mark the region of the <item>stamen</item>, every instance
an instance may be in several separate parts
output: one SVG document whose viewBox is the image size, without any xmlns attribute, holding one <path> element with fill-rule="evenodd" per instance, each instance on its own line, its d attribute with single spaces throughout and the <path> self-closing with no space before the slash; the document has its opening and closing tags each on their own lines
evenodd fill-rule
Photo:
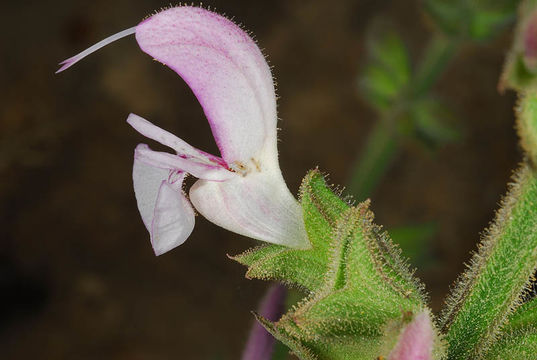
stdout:
<svg viewBox="0 0 537 360">
<path fill-rule="evenodd" d="M 73 65 L 85 57 L 105 46 L 117 40 L 135 33 L 136 31 L 136 26 L 117 33 L 104 39 L 76 55 L 63 61 L 58 64 L 63 66 L 55 72 L 56 74 L 65 70 Z"/>
</svg>

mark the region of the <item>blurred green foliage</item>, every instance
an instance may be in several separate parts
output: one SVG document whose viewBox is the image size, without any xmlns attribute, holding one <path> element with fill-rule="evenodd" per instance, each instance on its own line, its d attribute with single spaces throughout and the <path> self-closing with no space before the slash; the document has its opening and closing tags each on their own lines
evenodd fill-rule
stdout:
<svg viewBox="0 0 537 360">
<path fill-rule="evenodd" d="M 513 43 L 507 58 L 505 68 L 501 78 L 499 86 L 501 90 L 508 88 L 523 92 L 528 90 L 537 88 L 537 1 L 533 0 L 523 2 L 519 10 L 520 18 L 516 29 Z"/>
<path fill-rule="evenodd" d="M 392 228 L 388 231 L 393 241 L 400 246 L 405 256 L 407 256 L 413 266 L 420 266 L 421 269 L 427 264 L 428 260 L 427 255 L 426 257 L 429 242 L 436 232 L 437 228 L 436 224 L 431 222 L 422 224 L 408 225 Z"/>
<path fill-rule="evenodd" d="M 448 36 L 461 39 L 481 41 L 489 39 L 505 26 L 514 20 L 518 1 L 508 0 L 425 0 L 423 3 L 426 11 L 440 30 Z"/>
<path fill-rule="evenodd" d="M 429 94 L 429 89 L 444 69 L 454 49 L 454 43 L 442 36 L 436 37 L 426 49 L 419 67 L 413 72 L 409 51 L 400 36 L 388 26 L 376 27 L 371 32 L 368 43 L 369 62 L 359 80 L 359 86 L 362 96 L 378 112 L 378 119 L 365 144 L 360 157 L 353 168 L 348 190 L 359 200 L 369 197 L 398 153 L 399 144 L 401 139 L 417 141 L 426 147 L 432 149 L 460 138 L 460 131 L 454 124 L 454 117 L 449 109 L 443 106 L 437 98 Z"/>
<path fill-rule="evenodd" d="M 375 35 L 370 39 L 368 52 L 370 56 L 370 62 L 366 67 L 360 80 L 360 85 L 364 96 L 370 103 L 374 107 L 380 112 L 387 111 L 392 107 L 399 96 L 403 93 L 403 89 L 408 85 L 411 75 L 411 71 L 409 55 L 407 49 L 402 40 L 395 32 L 390 31 Z"/>
<path fill-rule="evenodd" d="M 439 101 L 432 98 L 424 98 L 415 102 L 409 111 L 413 126 L 413 137 L 432 147 L 440 146 L 449 143 L 457 141 L 461 138 L 461 132 L 455 124 L 453 116 L 448 108 Z"/>
<path fill-rule="evenodd" d="M 385 23 L 376 23 L 371 26 L 368 47 L 369 60 L 359 79 L 360 93 L 370 106 L 376 110 L 378 117 L 351 172 L 348 189 L 359 201 L 370 196 L 396 158 L 403 140 L 417 142 L 428 149 L 435 149 L 460 140 L 462 132 L 452 112 L 431 90 L 457 52 L 465 42 L 482 42 L 490 39 L 508 24 L 514 20 L 518 1 L 507 0 L 424 0 L 423 9 L 436 26 L 419 59 L 412 59 L 405 43 L 397 31 Z M 426 248 L 426 243 L 434 234 L 434 226 L 426 224 L 406 228 L 392 229 L 395 241 L 399 243 L 414 264 L 420 263 Z M 514 66 L 521 78 L 528 73 L 526 67 Z M 525 64 L 520 61 L 512 61 L 516 65 Z"/>
<path fill-rule="evenodd" d="M 422 3 L 425 11 L 436 25 L 437 31 L 433 33 L 420 58 L 413 61 L 403 40 L 395 30 L 385 23 L 372 25 L 368 42 L 369 61 L 359 79 L 359 85 L 363 98 L 379 113 L 378 121 L 365 144 L 360 157 L 352 169 L 349 184 L 349 190 L 359 201 L 369 196 L 384 174 L 398 152 L 398 143 L 401 138 L 416 140 L 432 149 L 460 139 L 460 131 L 453 121 L 454 117 L 449 110 L 431 93 L 431 89 L 465 41 L 484 41 L 491 38 L 514 19 L 518 0 L 426 0 Z M 526 74 L 517 66 L 517 72 Z"/>
</svg>

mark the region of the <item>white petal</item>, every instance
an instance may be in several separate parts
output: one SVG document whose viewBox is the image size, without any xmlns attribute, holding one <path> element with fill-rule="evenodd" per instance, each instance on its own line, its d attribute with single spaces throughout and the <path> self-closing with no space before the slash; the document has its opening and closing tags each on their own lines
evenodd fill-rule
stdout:
<svg viewBox="0 0 537 360">
<path fill-rule="evenodd" d="M 161 184 L 155 207 L 154 215 L 151 232 L 151 241 L 154 251 L 157 256 L 169 251 L 185 242 L 190 235 L 194 227 L 195 217 L 192 207 L 181 191 L 164 180 Z"/>
<path fill-rule="evenodd" d="M 169 170 L 156 168 L 139 161 L 135 157 L 133 168 L 133 185 L 139 211 L 143 221 L 148 231 L 151 231 L 151 225 L 153 221 L 153 217 L 156 201 L 162 181 L 168 178 L 169 174 Z"/>
<path fill-rule="evenodd" d="M 210 221 L 224 228 L 242 235 L 272 243 L 284 245 L 295 248 L 309 248 L 310 244 L 305 231 L 301 207 L 288 190 L 279 171 L 249 173 L 244 177 L 239 176 L 224 182 L 213 182 L 202 180 L 197 181 L 190 190 L 190 199 L 195 208 Z"/>
<path fill-rule="evenodd" d="M 261 152 L 270 153 L 273 162 L 277 162 L 276 143 L 276 99 L 271 72 L 261 52 L 253 40 L 238 26 L 224 17 L 198 7 L 183 6 L 168 9 L 156 14 L 141 22 L 136 29 L 136 38 L 142 50 L 160 62 L 168 66 L 180 75 L 189 85 L 201 104 L 208 119 L 214 136 L 223 158 L 230 164 L 237 161 L 244 163 L 253 158 L 261 158 Z"/>
<path fill-rule="evenodd" d="M 181 244 L 188 238 L 194 227 L 194 213 L 190 204 L 183 194 L 181 188 L 184 177 L 183 173 L 173 173 L 170 177 L 170 171 L 153 167 L 135 159 L 133 169 L 133 183 L 138 206 L 142 219 L 151 237 L 151 242 L 156 255 L 162 254 Z"/>
</svg>

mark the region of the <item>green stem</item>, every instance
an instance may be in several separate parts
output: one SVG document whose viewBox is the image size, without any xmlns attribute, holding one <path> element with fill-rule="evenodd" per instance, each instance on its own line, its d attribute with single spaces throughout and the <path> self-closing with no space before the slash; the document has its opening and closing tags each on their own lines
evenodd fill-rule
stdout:
<svg viewBox="0 0 537 360">
<path fill-rule="evenodd" d="M 516 125 L 520 139 L 520 143 L 528 157 L 528 159 L 533 166 L 537 166 L 537 95 L 532 91 L 522 92 L 520 97 L 519 104 L 516 109 L 517 113 L 518 113 Z"/>
<path fill-rule="evenodd" d="M 358 161 L 352 168 L 353 170 L 348 188 L 350 193 L 359 201 L 366 199 L 373 191 L 395 158 L 398 150 L 397 141 L 397 124 L 403 114 L 410 103 L 427 93 L 440 76 L 459 47 L 459 42 L 438 33 L 431 38 L 425 50 L 423 58 L 408 88 L 408 92 L 400 97 L 376 124 L 374 128 L 370 133 Z"/>
<path fill-rule="evenodd" d="M 418 68 L 410 86 L 411 99 L 415 99 L 420 97 L 427 93 L 436 82 L 447 66 L 460 46 L 460 41 L 456 39 L 448 37 L 440 33 L 437 33 L 430 39 Z"/>
<path fill-rule="evenodd" d="M 506 323 L 509 313 L 520 304 L 520 297 L 528 283 L 537 263 L 537 180 L 535 172 L 524 164 L 515 176 L 515 181 L 496 216 L 496 220 L 489 230 L 478 252 L 472 259 L 470 268 L 462 275 L 461 282 L 447 301 L 448 309 L 444 312 L 441 325 L 443 332 L 447 332 L 446 339 L 449 343 L 448 360 L 479 359 L 494 342 L 502 326 Z"/>
<path fill-rule="evenodd" d="M 349 184 L 349 192 L 354 195 L 357 200 L 361 201 L 367 198 L 383 176 L 394 159 L 397 152 L 397 148 L 396 139 L 393 133 L 394 129 L 385 121 L 378 121 L 375 125 L 374 129 L 369 133 L 365 147 L 359 160 L 353 168 L 353 174 Z"/>
</svg>

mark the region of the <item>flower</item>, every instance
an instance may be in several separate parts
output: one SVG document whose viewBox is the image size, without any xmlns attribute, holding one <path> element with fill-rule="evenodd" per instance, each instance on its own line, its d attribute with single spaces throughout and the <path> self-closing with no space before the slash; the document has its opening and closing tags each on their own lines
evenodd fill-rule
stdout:
<svg viewBox="0 0 537 360">
<path fill-rule="evenodd" d="M 390 354 L 387 360 L 432 360 L 432 354 L 434 339 L 434 334 L 433 327 L 429 313 L 426 310 L 416 315 L 412 321 L 404 328 L 399 337 L 397 344 Z"/>
<path fill-rule="evenodd" d="M 534 72 L 537 68 L 537 12 L 535 9 L 532 14 L 528 16 L 524 23 L 524 28 L 522 37 L 523 47 L 523 60 L 526 67 L 530 72 Z"/>
<path fill-rule="evenodd" d="M 102 41 L 64 62 L 58 72 L 63 71 L 87 55 L 120 38 L 134 33 L 142 50 L 177 73 L 187 82 L 202 106 L 222 157 L 211 155 L 195 148 L 168 132 L 133 114 L 129 115 L 127 122 L 143 135 L 173 149 L 175 154 L 152 151 L 146 144 L 137 145 L 133 169 L 134 188 L 139 210 L 145 225 L 150 233 L 152 246 L 158 256 L 183 243 L 192 232 L 194 225 L 194 208 L 210 221 L 226 229 L 255 239 L 296 248 L 310 248 L 305 230 L 300 206 L 286 186 L 278 164 L 276 98 L 271 72 L 261 52 L 253 40 L 238 26 L 226 18 L 202 8 L 182 6 L 168 9 L 149 17 L 135 27 L 125 30 Z M 186 174 L 191 174 L 199 179 L 190 189 L 188 198 L 181 188 Z"/>
</svg>

